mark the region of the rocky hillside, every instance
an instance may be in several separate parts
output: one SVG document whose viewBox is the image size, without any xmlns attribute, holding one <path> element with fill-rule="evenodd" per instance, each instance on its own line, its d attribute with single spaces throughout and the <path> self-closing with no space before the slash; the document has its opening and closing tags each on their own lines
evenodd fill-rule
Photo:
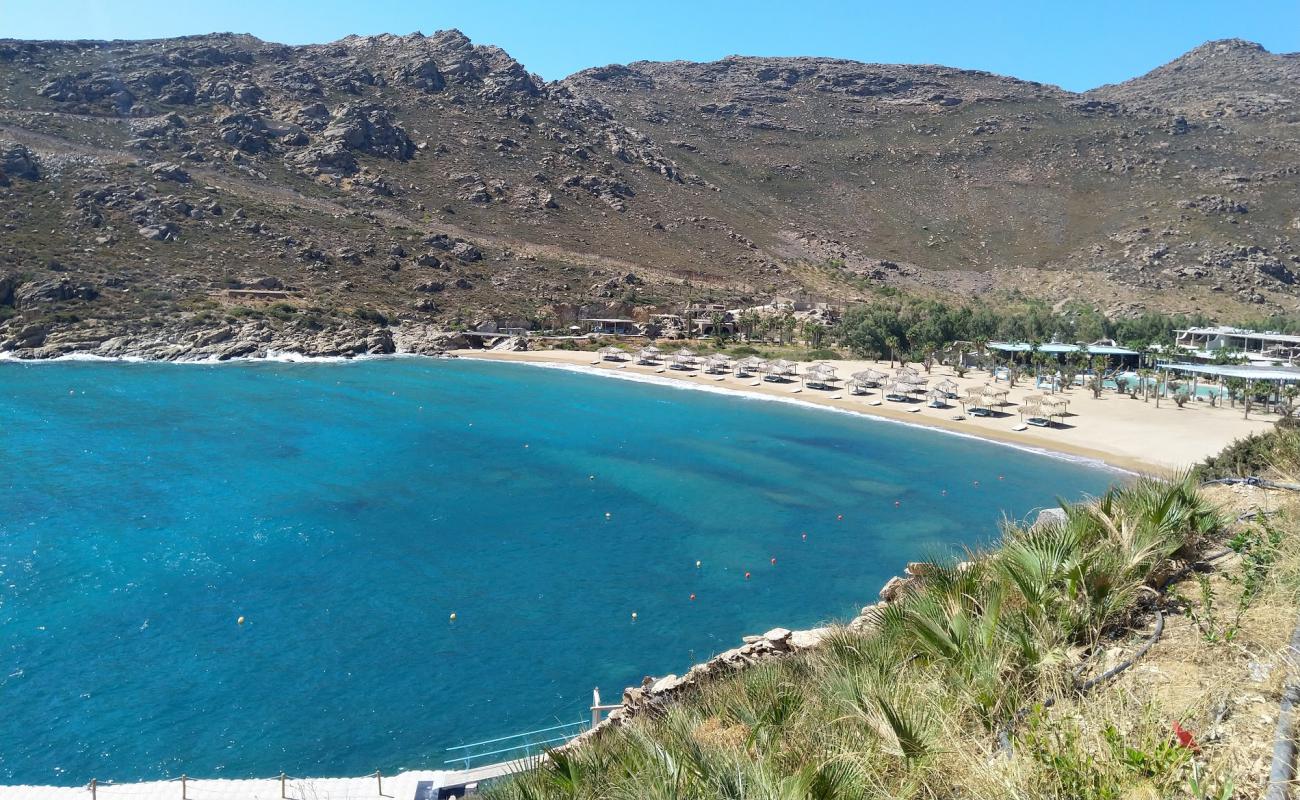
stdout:
<svg viewBox="0 0 1300 800">
<path fill-rule="evenodd" d="M 561 323 L 579 314 L 628 314 L 695 299 L 743 302 L 799 293 L 839 301 L 869 300 L 886 288 L 960 297 L 1012 294 L 1087 304 L 1115 314 L 1148 308 L 1230 314 L 1297 308 L 1298 179 L 1297 60 L 1237 41 L 1210 43 L 1139 79 L 1083 95 L 991 74 L 928 66 L 891 66 L 812 58 L 730 58 L 714 63 L 641 63 L 592 69 L 546 84 L 499 48 L 475 45 L 456 30 L 431 35 L 351 37 L 330 44 L 290 47 L 230 34 L 135 42 L 0 42 L 0 349 L 41 357 L 75 350 L 175 358 L 265 351 L 273 345 L 343 353 L 423 346 L 410 332 L 481 321 Z"/>
</svg>

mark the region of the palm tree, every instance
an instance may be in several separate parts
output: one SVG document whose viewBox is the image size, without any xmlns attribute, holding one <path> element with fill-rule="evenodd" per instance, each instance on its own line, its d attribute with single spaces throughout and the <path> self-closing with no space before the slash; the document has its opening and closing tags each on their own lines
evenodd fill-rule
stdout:
<svg viewBox="0 0 1300 800">
<path fill-rule="evenodd" d="M 1094 395 L 1094 399 L 1100 399 L 1104 383 L 1104 375 L 1106 363 L 1106 359 L 1102 356 L 1094 356 L 1091 361 L 1092 375 L 1090 381 L 1090 386 Z"/>
<path fill-rule="evenodd" d="M 807 320 L 803 325 L 803 334 L 811 349 L 816 349 L 820 348 L 827 329 L 825 325 L 815 320 Z"/>
<path fill-rule="evenodd" d="M 716 342 L 720 344 L 725 340 L 726 336 L 724 328 L 725 314 L 719 311 L 713 311 L 710 315 L 710 323 L 713 336 Z"/>
<path fill-rule="evenodd" d="M 1263 381 L 1254 380 L 1245 382 L 1244 391 L 1244 414 L 1243 419 L 1248 419 L 1252 407 L 1257 396 L 1268 391 L 1268 384 Z"/>
<path fill-rule="evenodd" d="M 885 345 L 889 352 L 890 360 L 890 367 L 893 368 L 897 352 L 900 344 L 899 340 L 896 336 L 890 335 L 885 337 Z"/>
<path fill-rule="evenodd" d="M 782 346 L 787 345 L 791 340 L 796 327 L 796 322 L 792 314 L 788 312 L 780 318 L 779 324 L 780 340 Z"/>
</svg>

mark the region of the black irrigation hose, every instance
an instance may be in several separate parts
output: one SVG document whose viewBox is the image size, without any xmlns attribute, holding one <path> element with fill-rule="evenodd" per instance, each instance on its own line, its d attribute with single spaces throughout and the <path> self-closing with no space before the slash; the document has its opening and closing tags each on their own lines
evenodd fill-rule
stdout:
<svg viewBox="0 0 1300 800">
<path fill-rule="evenodd" d="M 1220 485 L 1240 485 L 1259 486 L 1264 488 L 1279 489 L 1294 491 L 1300 491 L 1300 484 L 1285 482 L 1279 482 L 1252 476 L 1240 478 L 1224 478 L 1209 480 L 1202 482 L 1202 486 L 1219 484 Z"/>
</svg>

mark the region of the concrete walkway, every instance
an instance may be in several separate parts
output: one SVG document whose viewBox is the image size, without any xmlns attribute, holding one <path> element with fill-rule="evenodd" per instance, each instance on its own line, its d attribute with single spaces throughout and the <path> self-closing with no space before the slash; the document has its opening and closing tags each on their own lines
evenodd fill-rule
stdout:
<svg viewBox="0 0 1300 800">
<path fill-rule="evenodd" d="M 286 778 L 284 795 L 293 800 L 435 800 L 439 786 L 464 784 L 458 773 L 442 771 L 410 771 L 382 779 L 383 795 L 379 795 L 379 784 L 374 776 L 359 778 Z M 183 797 L 181 780 L 97 785 L 95 800 L 281 800 L 281 783 L 279 777 L 270 779 L 227 780 L 221 779 L 187 780 Z M 0 800 L 91 800 L 89 787 L 15 786 L 0 786 Z"/>
</svg>

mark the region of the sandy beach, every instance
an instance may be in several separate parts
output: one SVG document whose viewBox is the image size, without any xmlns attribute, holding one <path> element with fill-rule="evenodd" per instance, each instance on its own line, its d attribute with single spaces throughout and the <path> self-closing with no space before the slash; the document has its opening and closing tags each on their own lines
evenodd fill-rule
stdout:
<svg viewBox="0 0 1300 800">
<path fill-rule="evenodd" d="M 1011 389 L 1002 416 L 956 419 L 962 413 L 955 401 L 946 409 L 929 408 L 922 402 L 907 404 L 884 402 L 879 389 L 860 396 L 844 390 L 803 388 L 799 382 L 783 384 L 727 375 L 723 376 L 602 360 L 597 365 L 595 352 L 552 350 L 516 352 L 461 350 L 457 356 L 516 362 L 568 366 L 617 376 L 628 374 L 801 402 L 1079 457 L 1094 459 L 1125 470 L 1166 475 L 1177 473 L 1216 453 L 1235 439 L 1271 428 L 1276 416 L 1252 413 L 1251 419 L 1244 419 L 1241 408 L 1213 408 L 1204 402 L 1189 403 L 1181 410 L 1172 401 L 1162 400 L 1158 409 L 1154 398 L 1147 402 L 1106 390 L 1098 399 L 1088 390 L 1075 386 L 1057 394 L 1069 400 L 1069 416 L 1049 429 L 1030 426 L 1024 431 L 1012 430 L 1021 423 L 1016 408 L 1025 396 L 1045 393 L 1033 388 L 1032 379 Z M 963 389 L 992 383 L 988 373 L 973 369 L 960 379 L 946 366 L 935 366 L 929 376 L 931 385 L 949 377 Z M 831 361 L 841 379 L 868 368 L 890 372 L 889 362 L 861 360 Z"/>
</svg>

